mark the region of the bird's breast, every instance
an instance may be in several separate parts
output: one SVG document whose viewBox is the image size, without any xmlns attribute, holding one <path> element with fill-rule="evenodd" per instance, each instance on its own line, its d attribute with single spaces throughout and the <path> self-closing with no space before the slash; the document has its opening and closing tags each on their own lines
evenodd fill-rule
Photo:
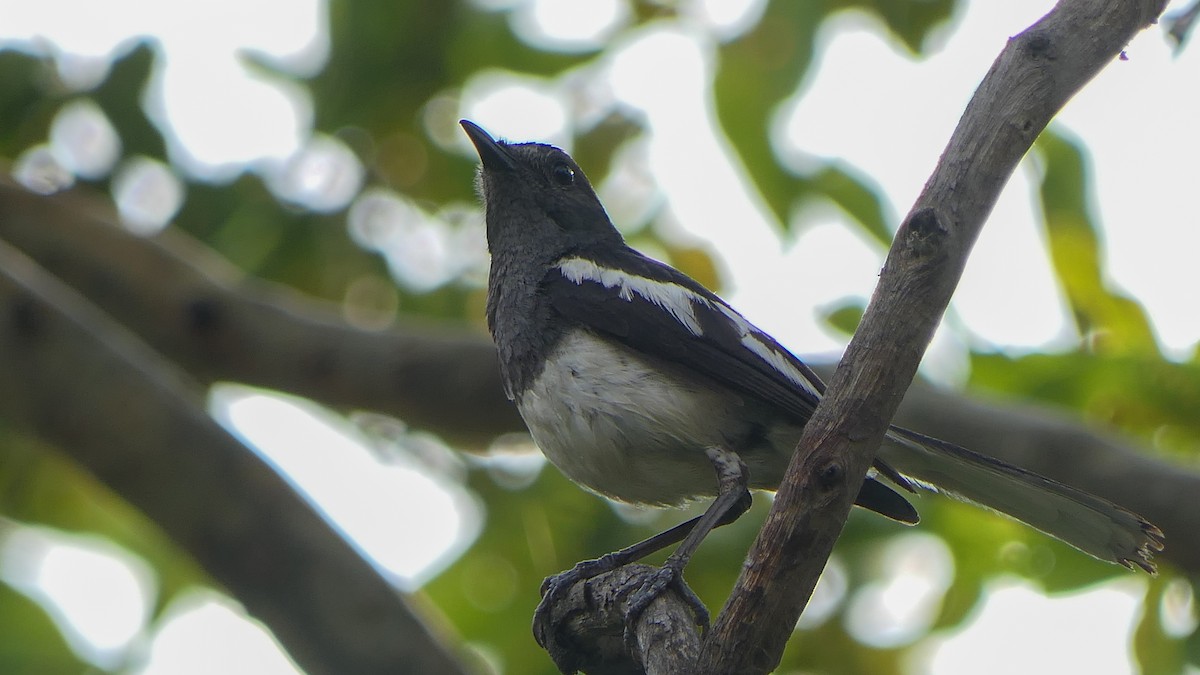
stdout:
<svg viewBox="0 0 1200 675">
<path fill-rule="evenodd" d="M 567 477 L 599 493 L 628 502 L 666 505 L 716 493 L 715 474 L 704 453 L 706 447 L 719 446 L 739 452 L 751 467 L 752 482 L 764 486 L 779 479 L 788 455 L 777 450 L 779 432 L 756 406 L 715 383 L 581 329 L 566 333 L 547 355 L 542 368 L 517 398 L 518 407 L 540 449 Z M 793 438 L 795 429 L 788 429 L 782 436 Z"/>
</svg>

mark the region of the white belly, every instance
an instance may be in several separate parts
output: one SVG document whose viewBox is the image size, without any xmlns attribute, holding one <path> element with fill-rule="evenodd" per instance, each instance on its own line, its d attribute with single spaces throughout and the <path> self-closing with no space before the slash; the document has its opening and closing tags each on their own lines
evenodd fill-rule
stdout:
<svg viewBox="0 0 1200 675">
<path fill-rule="evenodd" d="M 653 368 L 639 354 L 579 330 L 563 339 L 548 358 L 544 370 L 518 399 L 518 407 L 537 443 L 548 459 L 572 480 L 605 495 L 628 502 L 673 505 L 690 498 L 715 494 L 717 477 L 703 450 L 716 445 L 739 452 L 751 467 L 751 480 L 760 486 L 777 480 L 788 458 L 785 452 L 748 453 L 735 446 L 754 427 L 753 414 L 739 397 L 730 395 L 708 380 Z"/>
</svg>

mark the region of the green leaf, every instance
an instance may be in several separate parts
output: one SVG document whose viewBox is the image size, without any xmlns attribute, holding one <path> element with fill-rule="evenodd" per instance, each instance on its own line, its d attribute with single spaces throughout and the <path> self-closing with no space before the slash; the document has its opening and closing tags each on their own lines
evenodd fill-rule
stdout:
<svg viewBox="0 0 1200 675">
<path fill-rule="evenodd" d="M 1150 579 L 1142 605 L 1142 613 L 1133 635 L 1133 651 L 1142 672 L 1158 675 L 1176 675 L 1184 672 L 1187 658 L 1186 644 L 1182 640 L 1169 636 L 1164 629 L 1160 609 L 1164 594 L 1171 579 L 1165 574 Z"/>
<path fill-rule="evenodd" d="M 1087 337 L 1092 348 L 1107 351 L 1134 351 L 1156 355 L 1158 351 L 1152 328 L 1142 308 L 1135 300 L 1109 288 L 1105 278 L 1101 237 L 1089 207 L 1090 180 L 1084 149 L 1078 142 L 1055 130 L 1047 130 L 1038 140 L 1035 147 L 1042 162 L 1043 175 L 1039 187 L 1039 195 L 1052 263 L 1071 309 L 1080 334 Z"/>
<path fill-rule="evenodd" d="M 717 290 L 721 289 L 721 281 L 716 262 L 712 258 L 708 251 L 702 248 L 681 246 L 666 246 L 672 265 L 697 281 L 707 288 Z"/>
<path fill-rule="evenodd" d="M 926 41 L 932 31 L 945 23 L 951 16 L 955 8 L 959 3 L 954 0 L 912 0 L 906 1 L 884 0 L 852 0 L 843 4 L 869 9 L 883 20 L 892 34 L 899 38 L 913 54 L 921 54 L 926 46 Z"/>
<path fill-rule="evenodd" d="M 109 118 L 121 140 L 122 152 L 125 157 L 138 154 L 159 158 L 165 158 L 165 142 L 161 134 L 146 116 L 142 106 L 129 104 L 140 99 L 149 78 L 156 52 L 147 44 L 142 44 L 114 63 L 107 79 L 93 92 L 93 97 Z"/>
<path fill-rule="evenodd" d="M 1151 438 L 1163 449 L 1195 454 L 1200 437 L 1200 421 L 1194 412 L 1200 408 L 1200 364 L 1169 362 L 1156 357 L 1132 354 L 1110 355 L 1072 354 L 1033 354 L 1017 357 L 994 354 L 976 354 L 972 356 L 971 383 L 1016 398 L 1053 404 L 1058 407 L 1081 411 L 1084 417 Z M 1168 441 L 1178 445 L 1165 446 Z M 1164 428 L 1172 433 L 1163 435 Z"/>
<path fill-rule="evenodd" d="M 127 549 L 147 561 L 157 573 L 158 594 L 155 605 L 156 612 L 164 608 L 175 594 L 186 588 L 209 583 L 208 577 L 188 555 L 183 552 L 141 513 L 77 465 L 47 448 L 6 433 L 0 427 L 0 515 L 15 521 L 42 525 L 66 531 L 99 535 Z"/>
<path fill-rule="evenodd" d="M 823 194 L 840 207 L 862 226 L 863 231 L 886 247 L 891 245 L 893 233 L 888 223 L 885 204 L 877 185 L 873 185 L 869 179 L 856 176 L 850 168 L 842 166 L 839 162 L 831 162 L 810 178 L 812 190 Z"/>
<path fill-rule="evenodd" d="M 769 121 L 779 103 L 794 92 L 813 60 L 813 45 L 817 29 L 829 10 L 824 2 L 795 2 L 778 0 L 769 4 L 757 26 L 742 37 L 721 47 L 714 85 L 714 94 L 718 120 L 739 156 L 742 165 L 779 223 L 787 223 L 792 202 L 803 189 L 796 178 L 781 166 L 768 137 Z"/>
<path fill-rule="evenodd" d="M 768 136 L 771 120 L 781 102 L 794 94 L 814 60 L 814 44 L 818 29 L 833 12 L 850 8 L 862 8 L 877 14 L 894 34 L 914 53 L 919 53 L 931 31 L 949 18 L 956 4 L 953 0 L 868 0 L 837 2 L 775 0 L 769 4 L 758 24 L 745 34 L 721 47 L 714 87 L 714 95 L 719 124 L 734 146 L 744 169 L 779 223 L 787 224 L 792 203 L 813 189 L 806 179 L 798 178 L 782 166 Z M 863 184 L 853 180 L 853 194 L 833 190 L 831 197 L 875 234 L 890 243 L 890 234 L 868 199 L 862 198 Z M 836 178 L 845 181 L 848 174 Z"/>
<path fill-rule="evenodd" d="M 50 122 L 61 101 L 59 97 L 45 90 L 47 82 L 53 82 L 52 67 L 49 62 L 15 50 L 0 50 L 0 119 L 5 123 L 0 125 L 0 157 L 14 158 L 30 146 L 46 140 Z"/>
<path fill-rule="evenodd" d="M 89 671 L 89 667 L 76 657 L 63 638 L 57 627 L 38 604 L 7 585 L 0 583 L 0 638 L 0 673 L 36 673 L 40 675 L 77 675 Z"/>
<path fill-rule="evenodd" d="M 368 171 L 384 182 L 416 198 L 440 202 L 472 198 L 474 163 L 434 147 L 424 132 L 422 110 L 431 100 L 440 95 L 454 96 L 468 78 L 485 69 L 501 69 L 532 76 L 550 77 L 592 59 L 595 54 L 564 54 L 536 49 L 519 40 L 510 29 L 507 11 L 481 11 L 465 0 L 439 3 L 435 12 L 427 4 L 386 0 L 336 0 L 330 3 L 331 54 L 326 68 L 309 82 L 316 105 L 317 127 L 328 130 L 350 128 L 367 132 L 373 156 L 364 157 Z M 406 166 L 402 182 L 395 167 Z"/>
<path fill-rule="evenodd" d="M 822 319 L 833 328 L 848 336 L 853 335 L 862 319 L 866 307 L 863 299 L 850 299 L 823 314 Z"/>
<path fill-rule="evenodd" d="M 598 184 L 601 179 L 609 173 L 614 156 L 624 143 L 644 131 L 644 125 L 642 121 L 618 111 L 605 117 L 600 123 L 575 138 L 575 145 L 572 152 L 573 157 L 586 172 L 594 184 Z"/>
<path fill-rule="evenodd" d="M 1185 659 L 1188 664 L 1192 666 L 1200 666 L 1200 630 L 1194 630 L 1191 634 L 1183 639 L 1184 645 Z M 1191 583 L 1192 587 L 1193 597 L 1197 597 L 1200 593 L 1198 593 L 1197 582 L 1193 580 Z"/>
</svg>

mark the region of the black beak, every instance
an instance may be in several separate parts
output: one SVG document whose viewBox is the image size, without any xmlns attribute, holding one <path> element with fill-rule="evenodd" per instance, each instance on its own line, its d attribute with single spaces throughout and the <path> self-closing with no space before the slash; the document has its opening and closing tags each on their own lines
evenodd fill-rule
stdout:
<svg viewBox="0 0 1200 675">
<path fill-rule="evenodd" d="M 490 136 L 486 131 L 471 121 L 463 119 L 460 124 L 476 148 L 484 168 L 488 170 L 499 171 L 512 171 L 516 166 L 512 158 L 504 147 Z"/>
</svg>

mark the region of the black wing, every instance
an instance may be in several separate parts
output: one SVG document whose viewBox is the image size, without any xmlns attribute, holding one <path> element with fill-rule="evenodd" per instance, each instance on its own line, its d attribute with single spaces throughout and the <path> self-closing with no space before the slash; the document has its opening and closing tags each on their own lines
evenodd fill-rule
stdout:
<svg viewBox="0 0 1200 675">
<path fill-rule="evenodd" d="M 583 252 L 563 259 L 550 269 L 542 284 L 552 309 L 566 319 L 613 338 L 642 353 L 680 365 L 778 409 L 783 416 L 802 426 L 808 421 L 825 386 L 809 366 L 749 322 L 716 295 L 674 268 L 646 257 L 630 248 Z M 858 504 L 899 521 L 914 523 L 919 519 L 913 507 L 891 490 L 869 479 L 858 497 Z M 906 490 L 913 489 L 906 479 L 886 464 L 877 460 L 874 467 Z"/>
<path fill-rule="evenodd" d="M 787 417 L 801 426 L 811 415 L 825 386 L 809 367 L 765 333 L 753 326 L 719 297 L 679 271 L 628 248 L 599 251 L 568 259 L 586 261 L 610 276 L 603 281 L 591 278 L 572 279 L 559 267 L 552 267 L 543 284 L 553 309 L 563 317 L 610 336 L 643 353 L 681 365 L 715 380 L 744 395 L 750 395 L 778 408 Z"/>
</svg>

